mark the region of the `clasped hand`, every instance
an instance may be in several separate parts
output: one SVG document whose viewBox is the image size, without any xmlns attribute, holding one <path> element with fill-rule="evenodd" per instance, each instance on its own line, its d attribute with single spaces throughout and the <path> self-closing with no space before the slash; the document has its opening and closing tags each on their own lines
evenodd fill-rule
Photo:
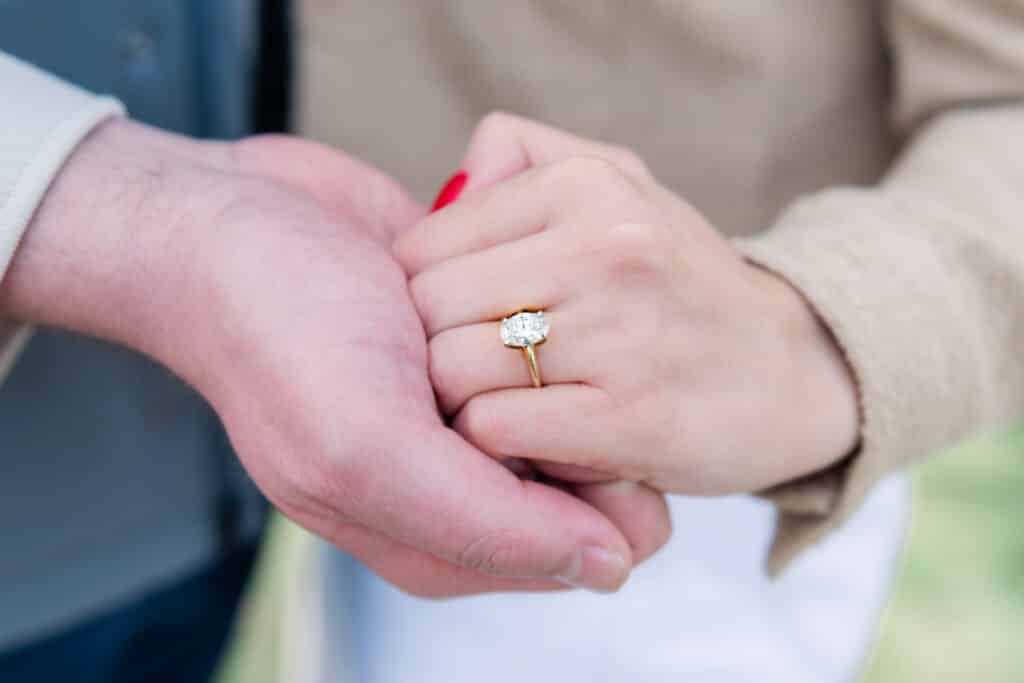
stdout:
<svg viewBox="0 0 1024 683">
<path fill-rule="evenodd" d="M 119 119 L 105 123 L 75 150 L 34 215 L 0 288 L 0 315 L 103 337 L 152 356 L 197 389 L 221 417 L 243 464 L 269 499 L 291 519 L 353 555 L 404 590 L 429 597 L 575 586 L 614 591 L 633 567 L 666 541 L 670 528 L 662 492 L 708 495 L 754 490 L 824 467 L 850 450 L 857 435 L 856 391 L 840 352 L 802 298 L 787 283 L 745 262 L 687 203 L 661 186 L 633 154 L 508 116 L 494 115 L 482 122 L 463 163 L 470 183 L 460 200 L 429 217 L 391 178 L 332 149 L 288 137 L 254 138 L 235 143 L 200 143 Z M 537 352 L 546 386 L 533 389 L 521 355 L 500 345 L 496 320 L 523 307 L 547 310 L 552 334 Z M 500 463 L 513 457 L 549 478 L 519 478 Z"/>
<path fill-rule="evenodd" d="M 410 291 L 428 334 L 431 378 L 441 406 L 461 435 L 492 457 L 526 459 L 548 474 L 563 479 L 636 481 L 671 494 L 714 495 L 755 491 L 825 467 L 854 446 L 858 428 L 856 394 L 841 354 L 803 299 L 786 282 L 744 261 L 692 206 L 660 185 L 638 157 L 625 150 L 591 142 L 522 119 L 498 114 L 480 125 L 464 162 L 470 184 L 458 202 L 424 219 L 395 242 L 395 253 L 410 276 Z M 501 347 L 495 321 L 522 308 L 543 309 L 551 327 L 549 339 L 536 349 L 546 387 L 534 389 L 522 357 Z"/>
</svg>

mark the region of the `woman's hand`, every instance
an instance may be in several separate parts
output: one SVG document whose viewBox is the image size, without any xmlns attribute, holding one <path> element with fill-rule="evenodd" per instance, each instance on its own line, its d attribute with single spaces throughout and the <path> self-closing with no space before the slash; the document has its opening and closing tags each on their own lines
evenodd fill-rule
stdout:
<svg viewBox="0 0 1024 683">
<path fill-rule="evenodd" d="M 429 336 L 431 378 L 444 412 L 456 416 L 455 426 L 469 441 L 496 458 L 528 458 L 556 476 L 569 477 L 583 466 L 615 478 L 642 481 L 664 491 L 702 495 L 758 490 L 825 467 L 849 453 L 857 441 L 859 420 L 855 382 L 836 344 L 804 300 L 788 283 L 744 261 L 693 207 L 658 184 L 638 158 L 621 149 L 593 143 L 511 116 L 495 115 L 483 122 L 466 156 L 467 192 L 458 202 L 428 217 L 396 242 L 394 253 L 411 275 L 410 289 Z M 501 345 L 496 320 L 523 308 L 544 310 L 551 325 L 550 340 L 536 349 L 545 386 L 534 390 L 522 355 Z"/>
</svg>

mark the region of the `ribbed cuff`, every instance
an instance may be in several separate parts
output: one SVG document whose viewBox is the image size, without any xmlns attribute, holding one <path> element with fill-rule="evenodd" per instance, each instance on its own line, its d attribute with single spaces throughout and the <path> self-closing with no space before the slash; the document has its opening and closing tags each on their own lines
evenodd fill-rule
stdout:
<svg viewBox="0 0 1024 683">
<path fill-rule="evenodd" d="M 966 303 L 945 285 L 951 275 L 941 253 L 913 232 L 912 222 L 905 231 L 892 227 L 901 221 L 884 196 L 869 190 L 830 190 L 796 203 L 767 233 L 735 241 L 738 249 L 751 261 L 781 276 L 802 293 L 834 335 L 852 368 L 859 387 L 863 420 L 859 452 L 828 470 L 778 486 L 762 495 L 775 503 L 779 512 L 776 535 L 767 564 L 770 574 L 780 573 L 791 560 L 849 518 L 876 482 L 887 474 L 962 436 L 966 426 L 980 422 L 975 408 L 957 396 L 980 394 L 982 387 L 971 386 L 972 374 L 961 369 L 970 359 L 956 357 L 977 349 L 970 330 L 951 329 L 950 321 L 969 319 L 957 313 Z"/>
</svg>

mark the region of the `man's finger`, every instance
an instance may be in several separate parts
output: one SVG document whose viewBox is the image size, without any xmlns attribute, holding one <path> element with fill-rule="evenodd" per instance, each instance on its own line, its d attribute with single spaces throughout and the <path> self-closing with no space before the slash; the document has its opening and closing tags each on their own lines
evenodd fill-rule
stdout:
<svg viewBox="0 0 1024 683">
<path fill-rule="evenodd" d="M 619 528 L 629 541 L 633 554 L 634 565 L 638 565 L 652 555 L 668 541 L 672 528 L 668 507 L 663 494 L 641 483 L 620 480 L 609 482 L 582 484 L 574 486 L 576 494 L 602 512 Z"/>
<path fill-rule="evenodd" d="M 392 539 L 461 566 L 493 576 L 524 579 L 552 578 L 568 584 L 600 591 L 616 590 L 627 578 L 633 560 L 628 542 L 610 520 L 592 507 L 564 491 L 536 482 L 522 481 L 497 462 L 481 453 L 452 431 L 439 425 L 418 430 L 412 437 L 380 435 L 380 443 L 389 458 L 361 458 L 361 471 L 354 475 L 360 491 L 386 492 L 352 505 L 355 521 Z"/>
<path fill-rule="evenodd" d="M 307 518 L 296 521 L 354 557 L 371 570 L 403 591 L 416 596 L 435 599 L 496 592 L 545 592 L 566 590 L 568 586 L 551 579 L 520 579 L 491 576 L 459 566 L 430 554 L 397 542 L 369 529 L 332 520 Z"/>
</svg>

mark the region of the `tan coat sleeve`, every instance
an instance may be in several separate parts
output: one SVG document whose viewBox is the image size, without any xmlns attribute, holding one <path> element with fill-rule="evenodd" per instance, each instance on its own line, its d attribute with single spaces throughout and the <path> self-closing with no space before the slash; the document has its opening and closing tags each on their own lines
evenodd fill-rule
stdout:
<svg viewBox="0 0 1024 683">
<path fill-rule="evenodd" d="M 0 52 L 0 143 L 0 281 L 10 263 L 22 235 L 50 183 L 74 147 L 102 120 L 124 112 L 121 105 L 113 99 L 94 96 Z M 7 375 L 28 335 L 27 329 L 0 318 L 0 382 Z"/>
<path fill-rule="evenodd" d="M 978 431 L 1005 424 L 1024 416 L 1024 0 L 891 0 L 886 15 L 894 66 L 893 122 L 909 136 L 904 152 L 877 187 L 832 189 L 797 201 L 767 233 L 738 243 L 747 257 L 790 280 L 810 301 L 844 349 L 859 381 L 863 418 L 861 448 L 853 457 L 826 473 L 778 487 L 767 494 L 780 508 L 779 526 L 768 569 L 775 573 L 797 554 L 848 518 L 871 488 L 884 474 L 915 462 Z"/>
</svg>

